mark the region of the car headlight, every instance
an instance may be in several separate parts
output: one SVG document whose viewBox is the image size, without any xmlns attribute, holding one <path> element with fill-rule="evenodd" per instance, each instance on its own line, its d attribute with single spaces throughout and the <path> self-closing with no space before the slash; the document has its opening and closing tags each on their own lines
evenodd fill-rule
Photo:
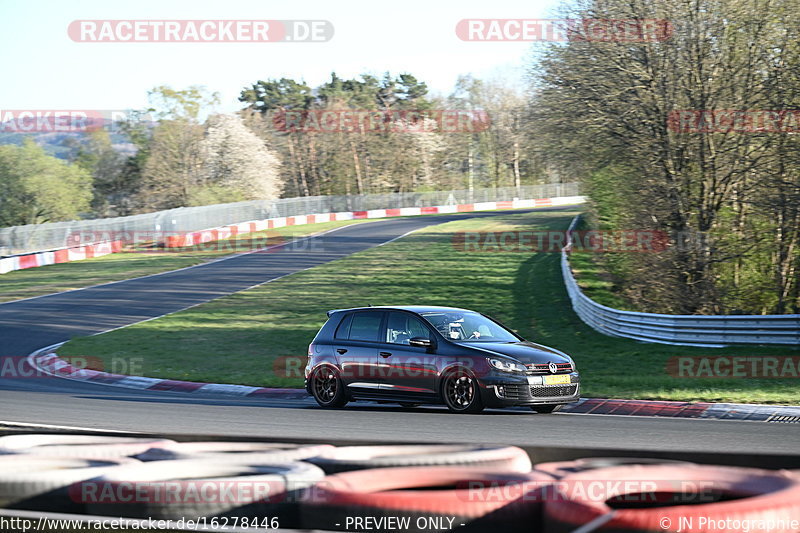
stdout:
<svg viewBox="0 0 800 533">
<path fill-rule="evenodd" d="M 499 370 L 509 372 L 526 372 L 526 367 L 519 363 L 512 361 L 500 359 L 490 358 L 489 357 L 488 361 L 491 366 Z"/>
</svg>

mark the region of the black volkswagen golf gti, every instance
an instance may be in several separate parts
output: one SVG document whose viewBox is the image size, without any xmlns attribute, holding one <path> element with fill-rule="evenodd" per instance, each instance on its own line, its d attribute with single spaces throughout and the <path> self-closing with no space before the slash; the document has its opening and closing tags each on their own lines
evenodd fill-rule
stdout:
<svg viewBox="0 0 800 533">
<path fill-rule="evenodd" d="M 306 389 L 322 407 L 337 408 L 352 400 L 395 402 L 407 406 L 444 403 L 451 411 L 461 413 L 478 413 L 486 407 L 527 406 L 540 413 L 550 413 L 579 398 L 580 377 L 571 357 L 557 350 L 527 341 L 489 317 L 470 310 L 446 307 L 402 306 L 398 307 L 371 307 L 328 311 L 328 319 L 309 346 L 305 377 Z"/>
</svg>

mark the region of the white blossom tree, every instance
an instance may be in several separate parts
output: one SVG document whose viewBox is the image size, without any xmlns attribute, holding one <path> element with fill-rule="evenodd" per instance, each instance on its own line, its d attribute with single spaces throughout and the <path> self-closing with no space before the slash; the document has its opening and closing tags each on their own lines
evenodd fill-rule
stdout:
<svg viewBox="0 0 800 533">
<path fill-rule="evenodd" d="M 437 158 L 446 148 L 446 144 L 435 120 L 428 118 L 422 118 L 417 125 L 406 125 L 408 130 L 403 137 L 409 141 L 407 145 L 416 152 L 411 157 L 419 162 L 419 168 L 411 188 L 426 187 L 436 187 L 433 166 Z"/>
<path fill-rule="evenodd" d="M 278 197 L 282 187 L 280 172 L 280 161 L 277 155 L 265 145 L 263 141 L 245 126 L 239 115 L 218 114 L 210 116 L 206 123 L 206 133 L 200 145 L 202 161 L 202 185 L 195 194 L 192 203 L 198 205 L 217 202 L 257 199 L 268 199 Z"/>
</svg>

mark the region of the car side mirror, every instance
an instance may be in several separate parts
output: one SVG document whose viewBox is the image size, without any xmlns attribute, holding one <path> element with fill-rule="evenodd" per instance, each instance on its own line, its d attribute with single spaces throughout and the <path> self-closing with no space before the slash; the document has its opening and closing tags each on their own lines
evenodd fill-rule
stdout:
<svg viewBox="0 0 800 533">
<path fill-rule="evenodd" d="M 430 348 L 433 346 L 433 342 L 431 339 L 423 337 L 414 337 L 409 339 L 409 345 L 419 347 L 423 347 Z"/>
</svg>

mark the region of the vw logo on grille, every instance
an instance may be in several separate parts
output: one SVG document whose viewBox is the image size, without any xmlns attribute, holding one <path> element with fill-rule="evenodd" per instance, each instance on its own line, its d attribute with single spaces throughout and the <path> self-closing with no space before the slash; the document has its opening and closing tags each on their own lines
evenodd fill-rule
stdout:
<svg viewBox="0 0 800 533">
<path fill-rule="evenodd" d="M 557 365 L 554 363 L 553 362 L 549 362 L 548 364 L 548 368 L 551 373 L 556 373 L 558 369 Z"/>
</svg>

